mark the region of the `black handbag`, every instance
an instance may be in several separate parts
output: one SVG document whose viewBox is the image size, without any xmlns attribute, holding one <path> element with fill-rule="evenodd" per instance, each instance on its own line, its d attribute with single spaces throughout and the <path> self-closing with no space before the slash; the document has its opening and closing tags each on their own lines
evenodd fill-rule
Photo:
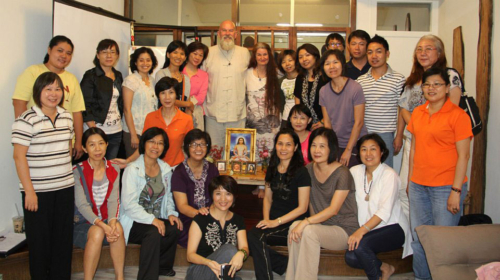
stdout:
<svg viewBox="0 0 500 280">
<path fill-rule="evenodd" d="M 479 134 L 482 130 L 482 122 L 479 111 L 478 107 L 474 98 L 475 97 L 468 96 L 466 91 L 465 90 L 464 83 L 459 73 L 458 76 L 462 85 L 462 94 L 460 99 L 459 106 L 461 108 L 466 112 L 469 117 L 471 121 L 471 123 L 473 135 L 475 135 Z"/>
</svg>

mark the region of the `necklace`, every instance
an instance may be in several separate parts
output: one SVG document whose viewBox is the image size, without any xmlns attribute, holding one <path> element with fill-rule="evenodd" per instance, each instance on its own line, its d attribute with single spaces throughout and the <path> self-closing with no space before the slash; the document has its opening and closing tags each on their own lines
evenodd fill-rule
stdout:
<svg viewBox="0 0 500 280">
<path fill-rule="evenodd" d="M 367 193 L 366 187 L 367 181 L 366 171 L 365 169 L 364 184 L 364 191 L 366 195 L 365 197 L 365 201 L 369 201 L 370 197 L 370 193 L 373 182 L 373 177 L 369 185 L 369 188 Z"/>
<path fill-rule="evenodd" d="M 280 177 L 280 181 L 282 181 L 283 172 L 287 172 L 286 171 L 287 168 L 285 167 L 280 163 L 278 166 L 278 172 Z M 281 169 L 282 171 L 279 170 Z"/>
<path fill-rule="evenodd" d="M 259 73 L 258 69 L 255 69 L 255 70 L 257 74 L 257 78 L 258 76 L 259 81 L 262 81 L 262 78 L 265 78 L 265 76 L 261 78 L 259 74 Z"/>
<path fill-rule="evenodd" d="M 225 57 L 228 62 L 228 66 L 231 66 L 231 61 L 234 54 L 234 52 L 232 53 L 230 58 L 228 58 L 221 47 L 219 46 L 220 51 L 224 57 Z M 228 50 L 227 52 L 229 52 Z"/>
</svg>

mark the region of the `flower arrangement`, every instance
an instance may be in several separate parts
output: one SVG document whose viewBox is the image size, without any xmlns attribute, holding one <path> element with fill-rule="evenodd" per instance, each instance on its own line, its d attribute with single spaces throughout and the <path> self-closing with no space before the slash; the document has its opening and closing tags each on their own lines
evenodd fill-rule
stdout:
<svg viewBox="0 0 500 280">
<path fill-rule="evenodd" d="M 225 147 L 220 147 L 216 145 L 213 145 L 211 149 L 208 156 L 206 158 L 208 162 L 214 163 L 217 161 L 222 159 L 222 155 L 224 148 Z"/>
<path fill-rule="evenodd" d="M 260 159 L 261 159 L 261 163 L 262 169 L 265 173 L 266 172 L 269 165 L 269 160 L 270 154 L 269 150 L 265 144 L 262 148 L 262 150 L 260 150 L 258 154 Z"/>
</svg>

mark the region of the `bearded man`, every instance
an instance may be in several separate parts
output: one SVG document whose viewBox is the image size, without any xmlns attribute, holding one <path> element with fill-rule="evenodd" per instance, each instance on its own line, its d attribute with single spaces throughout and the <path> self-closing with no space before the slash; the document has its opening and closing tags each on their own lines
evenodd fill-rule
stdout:
<svg viewBox="0 0 500 280">
<path fill-rule="evenodd" d="M 208 74 L 209 79 L 207 96 L 204 105 L 206 115 L 205 124 L 206 131 L 211 135 L 212 145 L 223 147 L 225 143 L 225 134 L 226 128 L 244 128 L 246 119 L 246 105 L 245 94 L 246 90 L 244 76 L 245 71 L 248 67 L 250 56 L 248 49 L 235 45 L 235 40 L 237 36 L 236 27 L 232 21 L 226 20 L 220 24 L 217 34 L 217 40 L 218 44 L 209 48 L 209 54 L 202 67 Z"/>
</svg>

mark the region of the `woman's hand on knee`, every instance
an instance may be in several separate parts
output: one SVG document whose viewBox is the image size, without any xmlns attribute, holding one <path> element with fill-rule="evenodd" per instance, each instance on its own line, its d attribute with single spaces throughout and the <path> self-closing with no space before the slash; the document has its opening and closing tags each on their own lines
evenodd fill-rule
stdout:
<svg viewBox="0 0 500 280">
<path fill-rule="evenodd" d="M 213 260 L 207 260 L 209 261 L 206 265 L 211 269 L 216 276 L 218 279 L 220 275 L 220 273 L 221 265 L 215 261 Z"/>
<path fill-rule="evenodd" d="M 165 236 L 165 226 L 164 222 L 156 218 L 155 217 L 152 223 L 152 225 L 156 226 L 157 227 L 160 234 L 160 235 Z"/>
<path fill-rule="evenodd" d="M 348 250 L 351 251 L 352 251 L 358 248 L 360 242 L 363 237 L 364 234 L 359 229 L 356 231 L 349 237 L 348 242 Z"/>
<path fill-rule="evenodd" d="M 304 229 L 307 224 L 306 220 L 303 220 L 295 227 L 289 232 L 289 236 L 288 237 L 290 245 L 292 242 L 299 242 L 302 237 L 302 234 Z"/>
<path fill-rule="evenodd" d="M 172 226 L 174 226 L 176 222 L 177 225 L 177 227 L 181 232 L 183 229 L 183 224 L 178 217 L 176 217 L 172 215 L 171 214 L 168 218 L 169 221 Z"/>
<path fill-rule="evenodd" d="M 243 252 L 239 251 L 233 256 L 233 257 L 229 263 L 231 266 L 229 273 L 232 276 L 230 277 L 234 277 L 235 273 L 239 270 L 240 270 L 243 264 L 245 255 Z"/>
</svg>

